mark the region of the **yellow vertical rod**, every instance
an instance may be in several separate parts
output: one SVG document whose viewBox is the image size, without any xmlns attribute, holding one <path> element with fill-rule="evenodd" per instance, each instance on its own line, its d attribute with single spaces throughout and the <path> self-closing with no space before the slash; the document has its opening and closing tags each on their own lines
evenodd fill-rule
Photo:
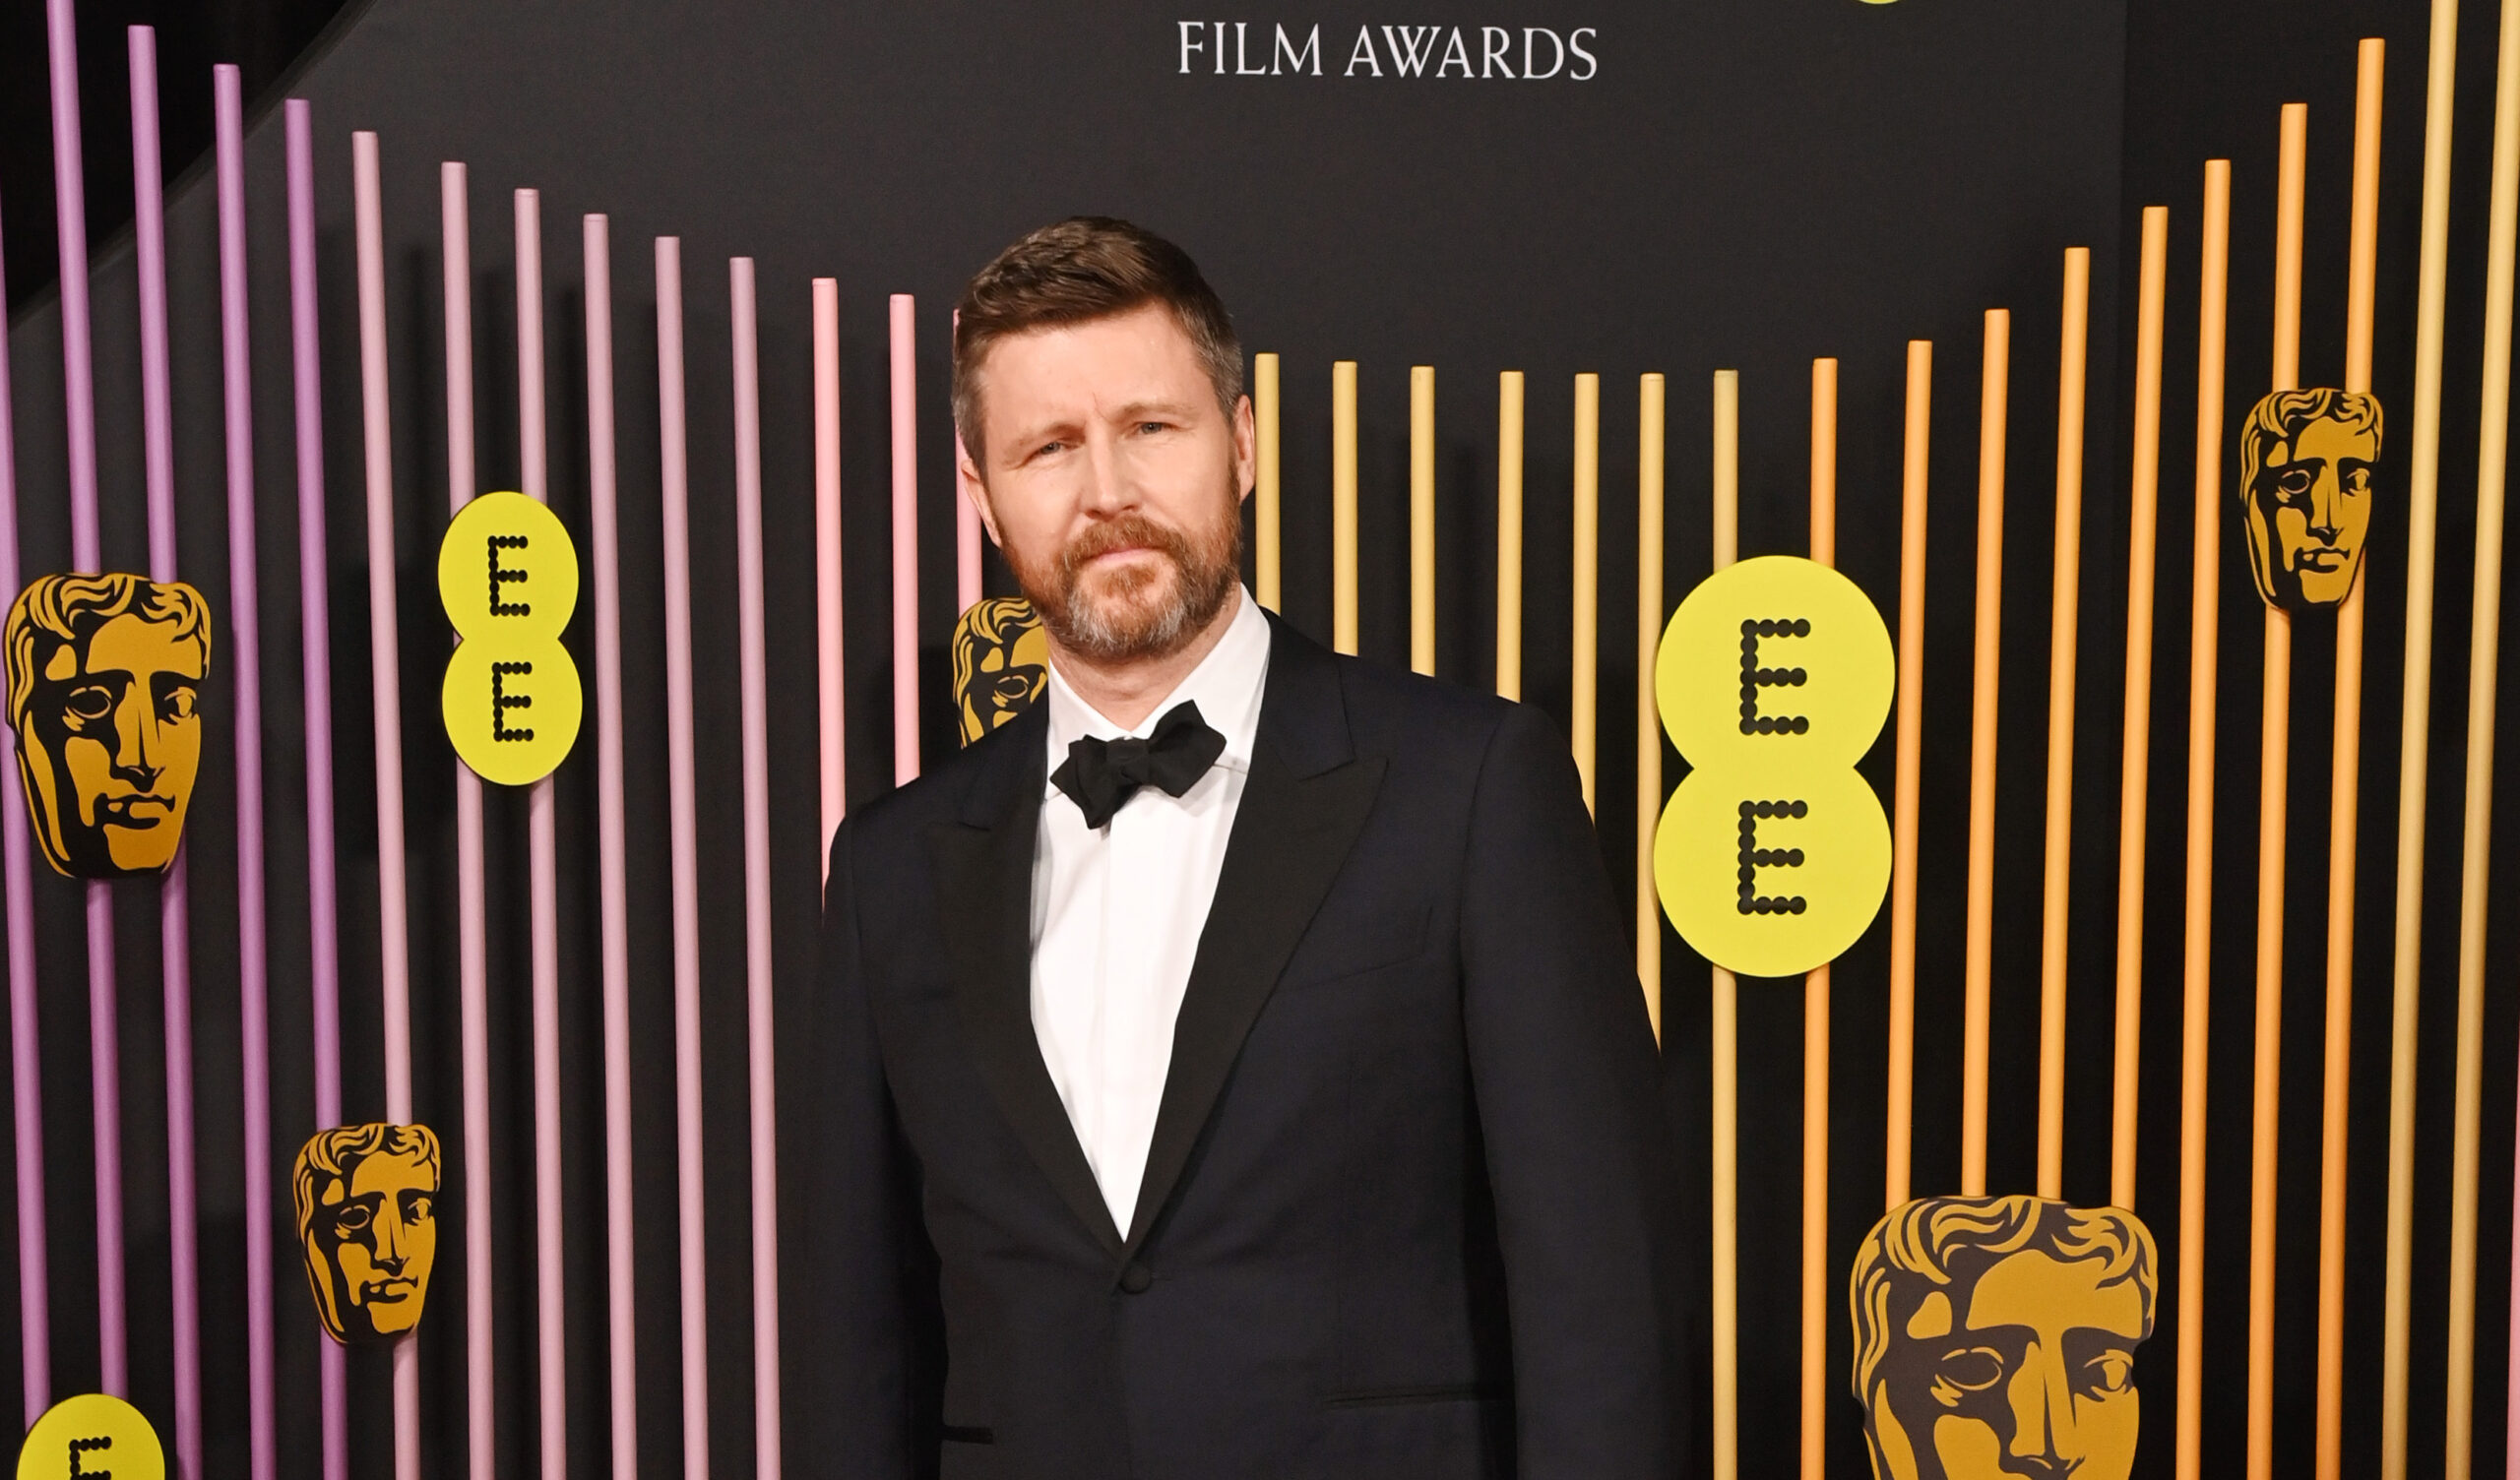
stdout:
<svg viewBox="0 0 2520 1480">
<path fill-rule="evenodd" d="M 1354 655 L 1358 651 L 1357 437 L 1356 361 L 1341 360 L 1333 365 L 1333 647 L 1339 653 Z"/>
<path fill-rule="evenodd" d="M 2042 947 L 2042 1001 L 2036 1187 L 2041 1198 L 2062 1198 L 2066 1002 L 2073 771 L 2090 252 L 2075 246 L 2065 251 L 2060 344 L 2058 423 L 2050 633 L 2051 638 Z"/>
<path fill-rule="evenodd" d="M 2150 206 L 2143 212 L 2130 490 L 2127 627 L 2123 714 L 2115 992 L 2115 1029 L 2112 1068 L 2111 1204 L 2132 1210 L 2136 1194 L 2145 865 L 2149 778 L 2164 333 L 2169 209 Z"/>
<path fill-rule="evenodd" d="M 1826 1367 L 1828 1318 L 1830 1314 L 1828 1245 L 1831 968 L 1825 964 L 1806 973 L 1804 1018 L 1801 1294 L 1801 1474 L 1804 1480 L 1825 1480 L 1827 1419 L 1830 1388 Z M 1824 357 L 1813 362 L 1811 390 L 1809 557 L 1818 564 L 1834 565 L 1836 514 L 1836 456 L 1838 360 Z"/>
<path fill-rule="evenodd" d="M 1664 620 L 1665 469 L 1666 464 L 1666 376 L 1652 372 L 1641 376 L 1639 386 L 1639 484 L 1637 685 L 1636 915 L 1636 962 L 1651 1021 L 1659 1042 L 1662 1032 L 1662 920 L 1653 875 L 1653 838 L 1663 806 L 1663 734 L 1656 709 L 1655 674 Z"/>
<path fill-rule="evenodd" d="M 1966 935 L 1961 1195 L 1980 1198 L 1985 1194 L 1997 722 L 1998 707 L 2005 439 L 2008 392 L 2009 311 L 1997 309 L 1985 313 L 1983 369 Z"/>
<path fill-rule="evenodd" d="M 1255 571 L 1258 604 L 1274 612 L 1282 608 L 1282 506 L 1283 464 L 1281 426 L 1280 357 L 1273 352 L 1254 355 L 1254 406 L 1256 453 L 1255 506 Z"/>
<path fill-rule="evenodd" d="M 1576 377 L 1573 486 L 1573 582 L 1571 706 L 1571 741 L 1588 812 L 1595 810 L 1598 712 L 1599 537 L 1599 375 L 1587 372 Z"/>
<path fill-rule="evenodd" d="M 1910 1200 L 1913 1152 L 1917 905 L 1922 761 L 1922 680 L 1932 351 L 1930 340 L 1913 340 L 1908 344 L 1896 715 L 1897 745 L 1894 808 L 1884 1206 L 1895 1207 Z"/>
<path fill-rule="evenodd" d="M 2216 158 L 2207 162 L 2202 206 L 2194 508 L 2183 958 L 2179 1232 L 2174 1275 L 2177 1305 L 2175 1480 L 2201 1480 L 2208 1064 L 2211 987 L 2212 904 L 2222 509 L 2221 480 L 2228 291 L 2230 161 Z"/>
<path fill-rule="evenodd" d="M 1431 366 L 1415 366 L 1411 372 L 1411 645 L 1413 672 L 1425 675 L 1435 673 L 1435 438 L 1434 372 Z"/>
<path fill-rule="evenodd" d="M 1524 374 L 1516 370 L 1499 374 L 1496 601 L 1496 692 L 1506 700 L 1521 700 L 1524 529 Z"/>
<path fill-rule="evenodd" d="M 1711 1131 L 1712 1400 L 1713 1480 L 1739 1480 L 1738 1412 L 1738 1128 L 1737 983 L 1733 974 L 1719 966 L 1711 969 L 1710 1036 Z M 1712 567 L 1721 572 L 1737 559 L 1738 496 L 1738 372 L 1718 369 L 1712 382 Z"/>
</svg>

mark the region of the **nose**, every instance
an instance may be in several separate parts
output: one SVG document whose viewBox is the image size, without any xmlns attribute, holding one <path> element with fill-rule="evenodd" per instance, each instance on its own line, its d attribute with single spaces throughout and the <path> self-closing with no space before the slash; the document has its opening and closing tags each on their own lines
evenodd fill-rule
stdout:
<svg viewBox="0 0 2520 1480">
<path fill-rule="evenodd" d="M 116 777 L 144 792 L 153 788 L 162 769 L 154 759 L 157 746 L 156 719 L 145 685 L 134 683 L 126 691 L 115 715 L 115 756 L 111 770 Z"/>
<path fill-rule="evenodd" d="M 2333 470 L 2322 471 L 2313 484 L 2308 509 L 2308 532 L 2322 543 L 2334 543 L 2342 523 L 2342 488 Z"/>
<path fill-rule="evenodd" d="M 2007 1397 L 2014 1416 L 2014 1430 L 2008 1449 L 2008 1459 L 2024 1473 L 2066 1476 L 2079 1466 L 2081 1457 L 2075 1440 L 2071 1388 L 2061 1362 L 2035 1347 L 2008 1385 Z"/>
<path fill-rule="evenodd" d="M 1098 428 L 1086 437 L 1085 474 L 1088 485 L 1082 490 L 1079 502 L 1084 511 L 1101 518 L 1107 518 L 1130 510 L 1139 503 L 1135 488 L 1125 471 L 1115 434 L 1106 428 Z"/>
<path fill-rule="evenodd" d="M 389 1201 L 378 1214 L 374 1225 L 376 1236 L 372 1261 L 382 1271 L 399 1276 L 405 1263 L 406 1232 L 400 1212 Z"/>
</svg>

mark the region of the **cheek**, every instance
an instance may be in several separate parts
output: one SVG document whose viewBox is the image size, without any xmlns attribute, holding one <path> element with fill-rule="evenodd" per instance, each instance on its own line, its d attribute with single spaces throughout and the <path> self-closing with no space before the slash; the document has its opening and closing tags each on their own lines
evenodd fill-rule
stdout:
<svg viewBox="0 0 2520 1480">
<path fill-rule="evenodd" d="M 161 763 L 169 773 L 172 789 L 179 801 L 189 789 L 198 770 L 201 752 L 201 726 L 198 716 L 165 724 L 160 729 L 160 747 Z"/>
<path fill-rule="evenodd" d="M 433 1217 L 413 1224 L 408 1231 L 406 1245 L 406 1275 L 424 1282 L 433 1264 L 436 1240 L 436 1226 Z"/>
<path fill-rule="evenodd" d="M 346 1239 L 336 1247 L 335 1257 L 346 1279 L 354 1284 L 369 1277 L 373 1267 L 368 1248 L 362 1243 Z"/>
<path fill-rule="evenodd" d="M 61 749 L 62 763 L 74 787 L 82 796 L 102 793 L 110 784 L 111 755 L 106 744 L 95 738 L 74 737 L 65 740 Z"/>
<path fill-rule="evenodd" d="M 1934 1450 L 1950 1480 L 1992 1480 L 2004 1473 L 2000 1440 L 1992 1428 L 1980 1420 L 1945 1415 L 1935 1420 L 1932 1436 Z"/>
</svg>

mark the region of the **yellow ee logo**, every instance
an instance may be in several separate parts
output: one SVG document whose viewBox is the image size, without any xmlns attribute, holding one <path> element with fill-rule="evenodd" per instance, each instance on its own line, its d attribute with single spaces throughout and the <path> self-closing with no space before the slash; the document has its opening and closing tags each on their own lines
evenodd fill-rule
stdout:
<svg viewBox="0 0 2520 1480">
<path fill-rule="evenodd" d="M 494 492 L 474 498 L 454 516 L 440 548 L 438 582 L 442 602 L 460 641 L 444 674 L 442 709 L 446 730 L 459 757 L 482 779 L 503 785 L 526 785 L 549 775 L 569 754 L 581 726 L 584 697 L 579 675 L 560 638 L 574 609 L 579 587 L 578 558 L 563 524 L 543 504 L 518 492 Z"/>
<path fill-rule="evenodd" d="M 1655 833 L 1655 881 L 1664 907 L 1684 940 L 1714 963 L 1745 976 L 1792 976 L 1827 963 L 1856 943 L 1880 909 L 1892 866 L 1888 822 L 1877 796 L 1854 767 L 1877 736 L 1891 709 L 1897 671 L 1889 637 L 1878 611 L 1854 583 L 1830 568 L 1795 557 L 1769 556 L 1738 562 L 1699 585 L 1676 610 L 1661 645 L 1655 680 L 1659 711 L 1674 745 L 1693 769 L 1675 790 Z"/>
<path fill-rule="evenodd" d="M 159 1440 L 144 1416 L 127 1401 L 107 1394 L 92 1393 L 66 1398 L 46 1411 L 30 1430 L 16 1466 L 19 1480 L 165 1480 L 167 1467 Z"/>
</svg>

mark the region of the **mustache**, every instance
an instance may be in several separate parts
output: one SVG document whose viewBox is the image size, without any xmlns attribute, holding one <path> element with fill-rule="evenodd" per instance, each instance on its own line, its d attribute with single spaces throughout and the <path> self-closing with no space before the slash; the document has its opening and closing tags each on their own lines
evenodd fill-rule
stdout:
<svg viewBox="0 0 2520 1480">
<path fill-rule="evenodd" d="M 1122 549 L 1143 548 L 1161 552 L 1184 567 L 1190 563 L 1193 552 L 1188 537 L 1138 513 L 1129 513 L 1092 526 L 1069 542 L 1060 552 L 1059 562 L 1062 578 L 1071 586 L 1086 565 L 1101 557 Z"/>
</svg>

